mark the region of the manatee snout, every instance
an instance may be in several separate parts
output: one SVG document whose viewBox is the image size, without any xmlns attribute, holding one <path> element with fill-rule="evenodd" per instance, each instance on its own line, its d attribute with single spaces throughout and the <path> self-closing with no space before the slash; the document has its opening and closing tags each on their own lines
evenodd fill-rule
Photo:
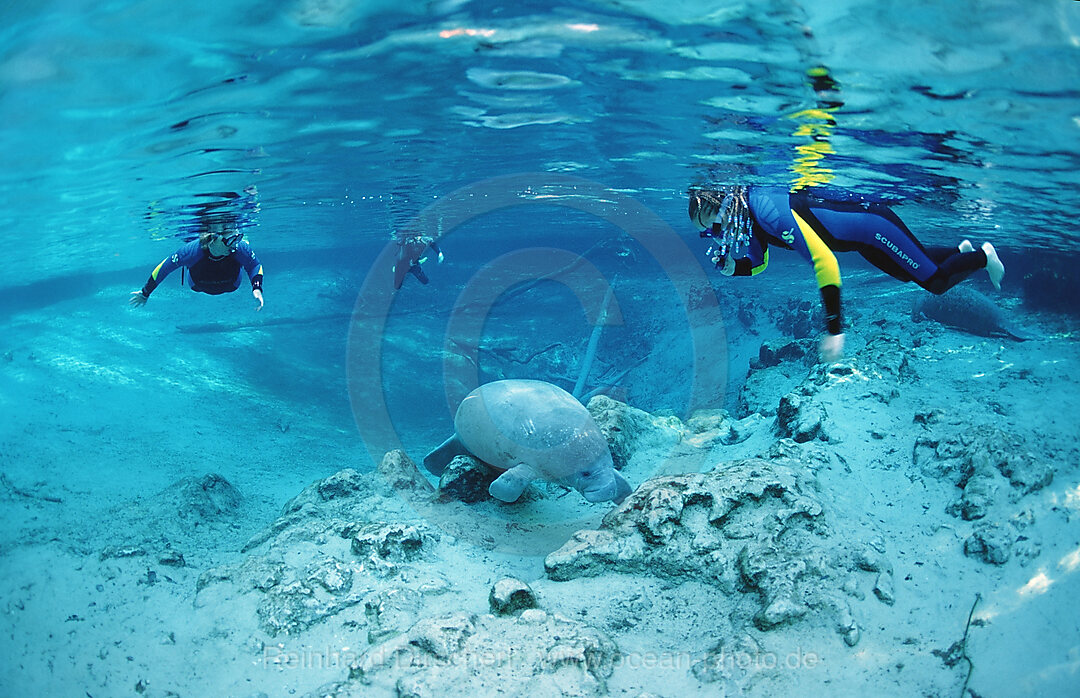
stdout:
<svg viewBox="0 0 1080 698">
<path fill-rule="evenodd" d="M 633 490 L 623 477 L 609 461 L 605 463 L 597 463 L 592 469 L 579 473 L 580 481 L 575 487 L 589 503 L 612 501 L 616 504 L 620 504 Z"/>
</svg>

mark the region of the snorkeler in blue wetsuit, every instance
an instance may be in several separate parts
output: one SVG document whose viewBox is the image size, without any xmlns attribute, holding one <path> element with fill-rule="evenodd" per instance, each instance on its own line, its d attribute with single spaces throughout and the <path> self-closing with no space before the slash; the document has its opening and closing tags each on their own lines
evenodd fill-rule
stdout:
<svg viewBox="0 0 1080 698">
<path fill-rule="evenodd" d="M 841 277 L 834 252 L 855 251 L 880 270 L 904 282 L 913 281 L 931 293 L 942 294 L 978 269 L 986 269 L 995 288 L 999 288 L 1005 269 L 989 241 L 976 250 L 966 239 L 956 247 L 923 247 L 896 214 L 882 204 L 857 201 L 832 201 L 814 196 L 805 189 L 791 194 L 784 188 L 735 186 L 721 189 L 690 189 L 689 218 L 702 230 L 701 236 L 715 239 L 709 257 L 726 276 L 752 276 L 766 270 L 769 245 L 794 250 L 813 265 L 826 314 L 826 333 L 819 348 L 823 362 L 841 358 L 844 340 L 840 297 Z"/>
<path fill-rule="evenodd" d="M 159 264 L 152 272 L 143 289 L 132 292 L 129 302 L 133 307 L 141 307 L 146 303 L 150 295 L 168 274 L 180 267 L 187 268 L 189 287 L 195 291 L 215 295 L 232 292 L 240 287 L 242 280 L 242 272 L 246 272 L 251 284 L 253 297 L 258 301 L 257 311 L 263 307 L 263 269 L 254 251 L 243 238 L 243 233 L 221 220 L 208 220 L 199 234 L 199 239 L 189 242 Z"/>
</svg>

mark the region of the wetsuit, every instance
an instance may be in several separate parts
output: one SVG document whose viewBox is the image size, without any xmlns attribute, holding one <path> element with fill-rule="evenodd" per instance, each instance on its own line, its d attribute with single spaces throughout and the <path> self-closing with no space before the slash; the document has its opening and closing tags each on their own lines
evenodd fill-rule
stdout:
<svg viewBox="0 0 1080 698">
<path fill-rule="evenodd" d="M 904 282 L 913 281 L 932 293 L 941 294 L 987 264 L 986 254 L 979 249 L 962 253 L 955 247 L 923 247 L 896 214 L 882 204 L 856 201 L 831 201 L 816 197 L 806 191 L 790 193 L 784 188 L 751 187 L 747 196 L 752 220 L 752 233 L 748 249 L 739 249 L 740 257 L 734 259 L 734 276 L 757 275 L 767 267 L 769 245 L 792 249 L 813 265 L 825 308 L 827 329 L 830 334 L 841 334 L 843 330 L 840 299 L 841 277 L 834 252 L 856 251 L 877 268 Z M 713 224 L 714 234 L 719 237 L 722 233 L 719 222 Z"/>
<path fill-rule="evenodd" d="M 245 241 L 240 241 L 236 250 L 224 257 L 217 259 L 211 258 L 206 249 L 196 240 L 185 245 L 160 263 L 152 272 L 147 282 L 141 290 L 142 295 L 147 298 L 168 274 L 180 267 L 186 267 L 188 271 L 188 286 L 195 291 L 215 295 L 232 292 L 238 289 L 242 280 L 242 271 L 246 271 L 253 290 L 261 290 L 263 278 L 262 266 L 249 244 Z"/>
</svg>

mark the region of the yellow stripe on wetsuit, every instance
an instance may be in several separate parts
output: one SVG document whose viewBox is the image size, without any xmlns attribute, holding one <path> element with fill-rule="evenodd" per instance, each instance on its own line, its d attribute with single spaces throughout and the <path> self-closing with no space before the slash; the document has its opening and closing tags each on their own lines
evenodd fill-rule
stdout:
<svg viewBox="0 0 1080 698">
<path fill-rule="evenodd" d="M 751 268 L 750 276 L 755 276 L 763 271 L 767 268 L 769 260 L 769 255 L 768 248 L 766 248 L 763 253 L 763 259 L 761 264 L 757 266 Z"/>
<path fill-rule="evenodd" d="M 155 267 L 151 274 L 151 278 L 155 281 L 157 281 L 157 277 L 162 267 L 168 260 L 167 258 L 164 260 Z"/>
<path fill-rule="evenodd" d="M 798 213 L 792 210 L 792 214 L 803 235 L 806 244 L 812 259 L 819 289 L 832 284 L 840 288 L 841 280 L 839 266 L 835 256 L 809 223 L 804 220 Z"/>
</svg>

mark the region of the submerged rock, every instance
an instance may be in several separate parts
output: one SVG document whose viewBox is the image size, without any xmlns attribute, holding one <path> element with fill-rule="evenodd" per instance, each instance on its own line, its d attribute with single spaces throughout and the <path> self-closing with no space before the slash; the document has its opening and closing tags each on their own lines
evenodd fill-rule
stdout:
<svg viewBox="0 0 1080 698">
<path fill-rule="evenodd" d="M 489 695 L 495 686 L 505 695 L 552 695 L 601 696 L 607 694 L 606 679 L 612 675 L 619 648 L 602 631 L 575 620 L 529 608 L 517 616 L 472 615 L 462 612 L 422 619 L 402 634 L 370 649 L 351 666 L 348 679 L 324 686 L 308 696 L 334 696 L 339 697 Z"/>
<path fill-rule="evenodd" d="M 236 515 L 243 502 L 242 494 L 222 476 L 212 473 L 201 477 L 185 478 L 179 481 L 163 492 L 162 496 L 171 496 L 176 503 L 178 516 L 183 519 L 193 519 L 212 520 Z"/>
<path fill-rule="evenodd" d="M 756 413 L 766 417 L 774 416 L 777 411 L 777 395 L 786 395 L 796 389 L 809 375 L 809 364 L 802 360 L 781 360 L 778 364 L 754 368 L 754 363 L 739 394 L 736 409 L 736 417 L 741 419 Z"/>
<path fill-rule="evenodd" d="M 608 442 L 614 464 L 617 469 L 624 469 L 636 452 L 643 450 L 670 448 L 682 439 L 683 428 L 680 421 L 673 417 L 659 417 L 603 395 L 598 395 L 589 400 L 587 408 Z"/>
<path fill-rule="evenodd" d="M 537 607 L 537 600 L 533 591 L 529 585 L 517 579 L 511 578 L 505 578 L 500 580 L 493 585 L 489 594 L 489 605 L 492 613 L 498 615 L 512 615 L 518 611 Z"/>
<path fill-rule="evenodd" d="M 445 592 L 436 575 L 416 566 L 432 558 L 428 551 L 440 538 L 421 521 L 411 521 L 403 512 L 406 506 L 377 474 L 344 470 L 312 484 L 285 505 L 281 517 L 244 547 L 249 554 L 238 562 L 212 568 L 201 575 L 196 586 L 196 607 L 217 607 L 239 597 L 255 596 L 241 604 L 244 609 L 254 606 L 257 625 L 270 636 L 299 634 L 316 624 L 341 616 L 345 624 L 367 634 L 372 643 L 404 631 L 418 619 L 423 595 Z"/>
<path fill-rule="evenodd" d="M 961 498 L 956 509 L 963 520 L 976 520 L 985 517 L 994 503 L 998 489 L 995 478 L 992 473 L 983 470 L 974 474 L 966 481 Z"/>
<path fill-rule="evenodd" d="M 848 574 L 857 567 L 844 539 L 830 538 L 813 476 L 798 466 L 756 458 L 719 464 L 712 472 L 656 477 L 645 482 L 621 507 L 606 516 L 600 530 L 583 530 L 544 560 L 548 577 L 560 581 L 615 572 L 644 574 L 675 579 L 693 579 L 718 586 L 725 594 L 748 593 L 757 597 L 758 609 L 752 620 L 761 629 L 770 629 L 806 616 L 811 609 L 833 610 L 829 589 L 840 589 Z"/>
<path fill-rule="evenodd" d="M 432 539 L 432 534 L 422 530 L 420 526 L 408 524 L 379 522 L 362 522 L 345 526 L 340 533 L 342 537 L 350 540 L 351 551 L 359 557 L 374 561 L 378 560 L 390 563 L 408 562 L 416 559 L 421 555 L 423 546 Z"/>
<path fill-rule="evenodd" d="M 826 415 L 824 408 L 806 396 L 797 392 L 787 394 L 781 399 L 777 411 L 776 420 L 777 432 L 783 438 L 792 438 L 797 444 L 813 440 L 823 435 L 823 425 Z"/>
<path fill-rule="evenodd" d="M 964 541 L 964 554 L 979 559 L 989 564 L 1002 565 L 1009 560 L 1015 536 L 1015 530 L 1008 524 L 984 523 L 977 526 L 971 535 Z"/>
<path fill-rule="evenodd" d="M 441 493 L 454 499 L 467 503 L 473 503 L 490 499 L 488 488 L 497 476 L 496 472 L 470 456 L 464 455 L 455 457 L 446 467 L 439 479 L 438 488 Z"/>
<path fill-rule="evenodd" d="M 775 366 L 787 361 L 800 363 L 808 367 L 814 364 L 817 360 L 816 345 L 813 340 L 803 339 L 792 340 L 786 339 L 774 339 L 761 343 L 757 359 L 750 362 L 751 369 L 758 370 Z"/>
<path fill-rule="evenodd" d="M 1053 478 L 1053 468 L 1027 451 L 1023 440 L 1016 435 L 991 427 L 983 426 L 942 437 L 924 436 L 917 439 L 912 454 L 913 464 L 920 475 L 952 482 L 962 490 L 960 498 L 948 507 L 950 513 L 969 521 L 980 520 L 996 511 L 1004 517 L 1009 516 L 1003 511 L 1006 505 L 1049 485 Z"/>
</svg>

